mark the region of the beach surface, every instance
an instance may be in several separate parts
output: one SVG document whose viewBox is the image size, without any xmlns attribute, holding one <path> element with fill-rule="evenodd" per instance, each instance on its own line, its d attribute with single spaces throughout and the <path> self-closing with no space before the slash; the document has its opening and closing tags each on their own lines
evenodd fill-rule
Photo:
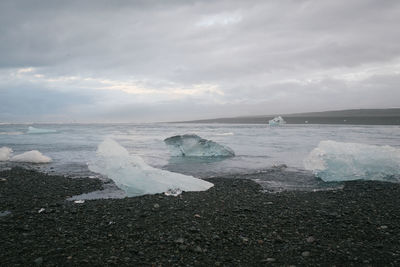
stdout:
<svg viewBox="0 0 400 267">
<path fill-rule="evenodd" d="M 34 171 L 16 168 L 0 173 L 0 261 L 2 266 L 75 266 L 79 265 L 96 266 L 260 266 L 268 265 L 285 266 L 321 265 L 354 266 L 400 266 L 400 184 L 366 181 L 346 182 L 343 189 L 313 192 L 296 191 L 276 193 L 264 193 L 259 185 L 250 180 L 218 178 L 206 179 L 216 185 L 206 192 L 185 192 L 177 197 L 158 194 L 131 198 L 90 200 L 80 203 L 65 200 L 69 197 L 101 189 L 103 184 L 100 180 L 89 178 L 73 179 L 61 176 L 51 176 Z"/>
</svg>

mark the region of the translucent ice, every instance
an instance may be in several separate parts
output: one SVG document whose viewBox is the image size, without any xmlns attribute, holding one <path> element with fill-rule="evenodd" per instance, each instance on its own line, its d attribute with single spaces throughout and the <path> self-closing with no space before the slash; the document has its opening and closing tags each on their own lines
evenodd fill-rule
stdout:
<svg viewBox="0 0 400 267">
<path fill-rule="evenodd" d="M 1 147 L 0 150 L 0 161 L 6 161 L 10 159 L 10 156 L 12 152 L 13 152 L 11 148 L 5 147 Z"/>
<path fill-rule="evenodd" d="M 283 124 L 286 124 L 286 122 L 281 116 L 277 116 L 279 117 L 276 117 L 271 120 L 269 120 L 269 125 L 271 126 L 275 126 Z"/>
<path fill-rule="evenodd" d="M 40 134 L 51 133 L 55 133 L 56 131 L 57 130 L 48 129 L 34 128 L 36 127 L 29 126 L 28 129 L 27 133 L 30 134 Z"/>
<path fill-rule="evenodd" d="M 317 148 L 313 149 L 304 162 L 305 168 L 314 172 L 319 177 L 325 181 L 342 181 L 362 179 L 369 180 L 377 180 L 400 181 L 400 149 L 389 146 L 379 146 L 355 143 L 346 143 L 331 141 L 329 140 L 320 142 Z"/>
<path fill-rule="evenodd" d="M 52 159 L 51 158 L 44 155 L 40 152 L 36 150 L 32 150 L 12 157 L 9 161 L 18 162 L 39 163 L 48 163 L 52 161 Z"/>
<path fill-rule="evenodd" d="M 184 135 L 180 135 L 169 137 L 163 141 L 168 145 L 172 156 L 178 156 L 201 157 L 230 157 L 235 155 L 233 150 L 230 148 L 219 144 L 213 141 L 204 139 L 194 134 L 188 134 Z"/>
<path fill-rule="evenodd" d="M 115 182 L 117 186 L 126 192 L 127 196 L 136 196 L 140 195 L 167 192 L 178 189 L 184 191 L 203 191 L 208 189 L 214 185 L 206 181 L 185 175 L 154 168 L 145 163 L 141 157 L 131 154 L 123 147 L 113 140 L 108 138 L 101 143 L 98 147 L 96 160 L 89 164 L 89 169 L 94 172 L 107 176 Z"/>
</svg>

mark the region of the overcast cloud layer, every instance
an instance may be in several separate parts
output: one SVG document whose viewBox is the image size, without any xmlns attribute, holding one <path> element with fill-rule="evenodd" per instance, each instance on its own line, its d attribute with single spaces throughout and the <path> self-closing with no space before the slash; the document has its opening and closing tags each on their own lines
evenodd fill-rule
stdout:
<svg viewBox="0 0 400 267">
<path fill-rule="evenodd" d="M 81 1 L 69 1 L 1 0 L 0 5 L 0 121 L 17 122 L 29 121 L 100 122 L 135 122 L 181 120 L 233 116 L 270 114 L 357 108 L 381 108 L 400 107 L 400 0 L 375 1 L 367 0 L 303 1 L 299 0 L 253 1 Z"/>
</svg>

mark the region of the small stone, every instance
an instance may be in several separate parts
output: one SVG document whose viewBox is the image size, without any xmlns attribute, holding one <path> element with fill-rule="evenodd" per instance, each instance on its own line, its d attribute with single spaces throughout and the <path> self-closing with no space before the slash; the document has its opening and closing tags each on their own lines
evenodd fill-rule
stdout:
<svg viewBox="0 0 400 267">
<path fill-rule="evenodd" d="M 315 238 L 313 236 L 310 236 L 305 240 L 309 243 L 311 243 L 315 242 Z"/>
<path fill-rule="evenodd" d="M 6 182 L 8 180 L 5 178 L 0 178 L 0 182 Z"/>
<path fill-rule="evenodd" d="M 160 208 L 160 206 L 157 202 L 155 205 L 154 203 L 154 208 L 156 209 Z"/>
<path fill-rule="evenodd" d="M 268 258 L 267 257 L 266 262 L 274 262 L 277 260 L 274 258 Z"/>
<path fill-rule="evenodd" d="M 204 251 L 200 248 L 202 247 L 197 246 L 194 248 L 194 252 L 201 253 Z"/>
<path fill-rule="evenodd" d="M 67 259 L 67 260 L 71 260 L 72 258 L 72 256 L 68 256 Z"/>
<path fill-rule="evenodd" d="M 240 239 L 241 237 L 242 242 L 246 243 L 250 240 L 246 237 L 242 237 L 241 235 Z"/>
<path fill-rule="evenodd" d="M 43 258 L 41 257 L 39 257 L 35 259 L 34 262 L 36 265 L 42 265 L 43 261 Z"/>
<path fill-rule="evenodd" d="M 202 217 L 198 214 L 195 214 L 194 217 L 196 218 L 200 218 Z"/>
<path fill-rule="evenodd" d="M 383 225 L 379 227 L 379 229 L 384 230 L 388 228 L 388 226 L 384 225 Z"/>
<path fill-rule="evenodd" d="M 304 253 L 303 251 L 301 255 L 304 257 L 309 257 L 310 256 L 310 252 L 308 251 L 304 251 Z"/>
<path fill-rule="evenodd" d="M 182 244 L 184 243 L 184 239 L 182 238 L 178 238 L 175 242 L 175 243 Z"/>
</svg>

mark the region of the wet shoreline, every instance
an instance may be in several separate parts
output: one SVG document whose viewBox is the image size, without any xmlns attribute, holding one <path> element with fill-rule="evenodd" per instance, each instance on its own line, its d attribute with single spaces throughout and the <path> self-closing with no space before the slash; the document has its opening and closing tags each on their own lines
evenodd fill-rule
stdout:
<svg viewBox="0 0 400 267">
<path fill-rule="evenodd" d="M 158 194 L 131 198 L 117 199 L 88 200 L 81 204 L 65 200 L 69 197 L 101 189 L 102 185 L 99 180 L 90 178 L 72 179 L 60 176 L 52 176 L 19 168 L 0 173 L 0 212 L 12 212 L 0 217 L 0 259 L 3 266 L 68 266 L 72 265 L 159 266 L 206 266 L 323 265 L 355 266 L 400 265 L 400 210 L 400 184 L 366 181 L 345 182 L 343 190 L 334 190 L 314 192 L 299 192 L 263 193 L 261 186 L 250 180 L 214 178 L 207 179 L 216 186 L 204 192 L 184 192 L 181 196 L 175 197 Z"/>
</svg>

